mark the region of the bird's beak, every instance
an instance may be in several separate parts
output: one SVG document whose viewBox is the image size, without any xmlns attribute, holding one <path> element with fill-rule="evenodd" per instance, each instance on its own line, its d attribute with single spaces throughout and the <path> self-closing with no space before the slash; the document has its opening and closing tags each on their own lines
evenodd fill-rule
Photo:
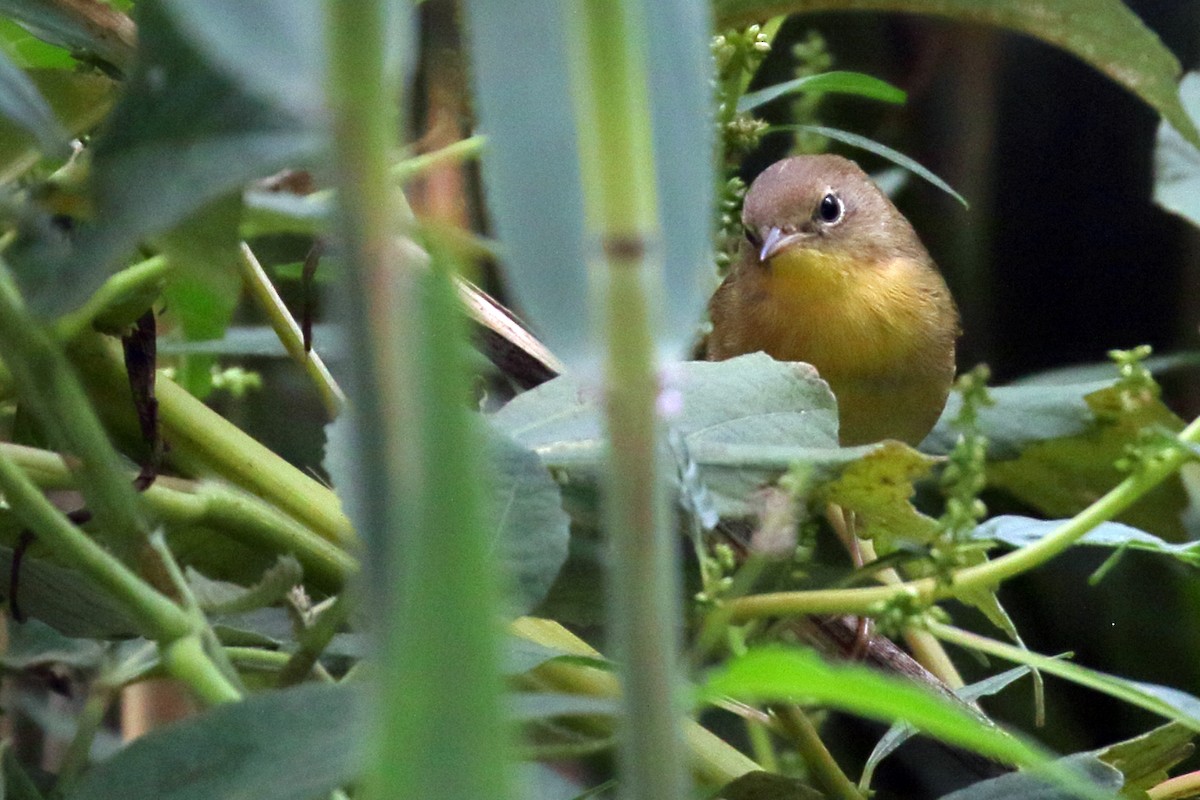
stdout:
<svg viewBox="0 0 1200 800">
<path fill-rule="evenodd" d="M 801 233 L 785 234 L 782 230 L 776 227 L 770 227 L 763 237 L 761 249 L 758 256 L 760 263 L 765 263 L 776 254 L 806 237 Z"/>
</svg>

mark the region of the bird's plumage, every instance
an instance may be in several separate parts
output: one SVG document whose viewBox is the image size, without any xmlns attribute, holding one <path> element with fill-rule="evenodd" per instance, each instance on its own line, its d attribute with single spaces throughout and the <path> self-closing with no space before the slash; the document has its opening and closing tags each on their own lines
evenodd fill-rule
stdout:
<svg viewBox="0 0 1200 800">
<path fill-rule="evenodd" d="M 752 185 L 744 201 L 743 222 L 749 236 L 734 267 L 709 304 L 714 329 L 707 342 L 707 359 L 718 360 L 761 350 L 779 360 L 809 362 L 829 383 L 839 403 L 842 444 L 851 445 L 892 438 L 916 444 L 928 433 L 943 408 L 955 371 L 955 341 L 959 332 L 957 309 L 942 277 L 907 220 L 856 164 L 835 155 L 793 157 L 773 164 Z"/>
</svg>

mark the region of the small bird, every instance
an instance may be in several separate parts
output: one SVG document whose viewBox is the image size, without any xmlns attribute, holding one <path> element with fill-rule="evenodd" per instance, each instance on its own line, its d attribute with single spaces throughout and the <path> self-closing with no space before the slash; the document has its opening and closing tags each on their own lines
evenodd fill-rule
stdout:
<svg viewBox="0 0 1200 800">
<path fill-rule="evenodd" d="M 942 276 L 906 218 L 856 164 L 837 155 L 795 156 L 772 164 L 753 182 L 745 197 L 742 218 L 746 239 L 739 258 L 709 304 L 713 329 L 706 344 L 706 359 L 715 361 L 761 350 L 777 360 L 806 362 L 814 366 L 831 387 L 839 406 L 841 444 L 849 446 L 893 438 L 915 446 L 928 434 L 942 411 L 955 373 L 955 342 L 960 332 L 958 311 Z"/>
</svg>

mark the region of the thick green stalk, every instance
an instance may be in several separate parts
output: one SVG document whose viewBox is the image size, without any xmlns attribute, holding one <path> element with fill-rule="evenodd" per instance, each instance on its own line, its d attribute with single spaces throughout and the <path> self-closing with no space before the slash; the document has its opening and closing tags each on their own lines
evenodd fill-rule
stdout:
<svg viewBox="0 0 1200 800">
<path fill-rule="evenodd" d="M 354 342 L 352 395 L 359 471 L 353 508 L 367 547 L 372 613 L 378 638 L 373 733 L 363 795 L 370 797 L 435 797 L 457 800 L 507 796 L 508 731 L 502 717 L 497 593 L 492 574 L 496 564 L 483 533 L 479 435 L 463 399 L 467 397 L 462 328 L 448 274 L 443 270 L 426 271 L 397 241 L 407 226 L 387 171 L 387 154 L 395 143 L 395 101 L 398 77 L 384 73 L 383 40 L 385 4 L 382 0 L 329 0 L 327 26 L 330 48 L 329 83 L 341 242 L 345 253 L 345 318 L 349 341 Z"/>
<path fill-rule="evenodd" d="M 691 759 L 693 773 L 700 784 L 711 790 L 717 789 L 750 772 L 761 771 L 763 767 L 694 721 L 688 720 L 684 726 L 684 736 Z M 620 688 L 612 673 L 606 670 L 562 660 L 552 660 L 535 669 L 532 674 L 542 688 L 554 691 L 601 697 L 613 697 L 619 694 Z M 515 636 L 570 655 L 599 659 L 603 656 L 556 621 L 523 616 L 512 623 L 511 630 Z M 607 736 L 608 728 L 600 728 L 597 733 Z"/>
<path fill-rule="evenodd" d="M 334 492 L 269 449 L 160 373 L 156 385 L 161 435 L 169 445 L 168 460 L 183 471 L 198 476 L 218 476 L 271 503 L 328 540 L 349 549 L 356 545 L 356 536 Z M 99 335 L 83 335 L 73 342 L 68 353 L 109 427 L 128 436 L 138 435 L 122 359 L 114 343 Z"/>
<path fill-rule="evenodd" d="M 261 499 L 216 482 L 196 482 L 161 476 L 140 497 L 153 515 L 173 529 L 200 526 L 212 528 L 234 540 L 277 554 L 292 553 L 304 568 L 306 580 L 321 591 L 339 592 L 360 567 L 352 556 Z M 10 459 L 41 489 L 74 488 L 77 484 L 62 456 L 56 453 L 9 443 L 0 443 L 0 453 Z M 131 483 L 135 476 L 131 470 L 127 475 Z"/>
<path fill-rule="evenodd" d="M 595 307 L 605 344 L 605 396 L 609 448 L 606 475 L 605 519 L 610 543 L 609 630 L 623 686 L 619 757 L 621 791 L 625 797 L 673 800 L 689 795 L 682 734 L 683 710 L 679 702 L 679 580 L 660 443 L 663 431 L 656 410 L 658 383 L 653 322 L 657 309 L 661 271 L 655 176 L 645 61 L 646 33 L 638 0 L 577 0 L 574 9 L 574 79 L 588 232 L 596 259 Z"/>
<path fill-rule="evenodd" d="M 4 452 L 0 451 L 0 491 L 19 519 L 37 534 L 41 542 L 53 550 L 59 558 L 90 578 L 124 606 L 143 634 L 158 643 L 164 665 L 172 675 L 184 681 L 206 703 L 226 702 L 238 699 L 240 695 L 201 647 L 196 621 L 192 615 L 144 581 L 113 555 L 91 539 L 56 509 Z"/>
<path fill-rule="evenodd" d="M 1006 580 L 1043 564 L 1067 549 L 1099 524 L 1112 520 L 1194 457 L 1190 447 L 1200 444 L 1200 418 L 1196 418 L 1178 436 L 1182 446 L 1165 448 L 1157 456 L 1144 460 L 1136 470 L 1110 491 L 1042 539 L 991 561 L 957 571 L 949 582 L 939 582 L 932 578 L 910 581 L 896 585 L 844 590 L 823 590 L 771 593 L 741 597 L 729 602 L 727 609 L 732 621 L 737 622 L 755 618 L 830 613 L 870 613 L 882 604 L 907 594 L 928 603 L 976 590 L 992 590 Z"/>
</svg>

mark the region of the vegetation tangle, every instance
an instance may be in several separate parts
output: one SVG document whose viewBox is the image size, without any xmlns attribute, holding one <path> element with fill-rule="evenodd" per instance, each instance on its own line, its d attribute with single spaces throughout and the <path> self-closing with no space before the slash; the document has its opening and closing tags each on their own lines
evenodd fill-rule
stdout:
<svg viewBox="0 0 1200 800">
<path fill-rule="evenodd" d="M 867 125 L 835 127 L 831 103 L 905 113 L 906 92 L 873 75 L 833 68 L 839 54 L 818 35 L 830 11 L 931 16 L 951 39 L 982 28 L 1014 32 L 1071 55 L 1160 116 L 1155 202 L 1200 225 L 1200 90 L 1154 33 L 1120 0 L 526 0 L 396 3 L 376 0 L 0 0 L 0 587 L 6 602 L 0 796 L 16 798 L 654 798 L 1182 798 L 1200 795 L 1191 742 L 1200 729 L 1195 666 L 1180 664 L 1171 686 L 1103 672 L 1071 653 L 1036 653 L 1017 624 L 1032 582 L 1062 562 L 1108 551 L 1090 576 L 1061 571 L 1036 587 L 1064 607 L 1116 598 L 1149 620 L 1161 611 L 1140 598 L 1167 582 L 1194 598 L 1200 564 L 1194 492 L 1200 421 L 1184 422 L 1163 401 L 1157 376 L 1196 359 L 1114 348 L 1110 361 L 990 388 L 988 368 L 962 363 L 945 412 L 923 442 L 839 440 L 837 400 L 815 369 L 740 348 L 700 362 L 708 298 L 759 233 L 743 230 L 744 166 L 764 152 L 857 156 L 889 196 L 928 183 L 967 206 L 956 190 Z M 1064 686 L 1137 711 L 1137 736 L 1090 731 L 1104 746 L 1071 754 L 1053 745 Z M 173 691 L 191 705 L 179 721 L 138 731 L 132 698 L 159 705 Z M 1172 620 L 1179 640 L 1196 639 L 1195 615 Z M 954 307 L 943 299 L 941 338 L 952 335 Z M 893 776 L 907 769 L 921 776 L 920 790 Z M 951 288 L 968 283 L 941 257 Z M 478 286 L 520 310 L 526 325 Z"/>
</svg>

